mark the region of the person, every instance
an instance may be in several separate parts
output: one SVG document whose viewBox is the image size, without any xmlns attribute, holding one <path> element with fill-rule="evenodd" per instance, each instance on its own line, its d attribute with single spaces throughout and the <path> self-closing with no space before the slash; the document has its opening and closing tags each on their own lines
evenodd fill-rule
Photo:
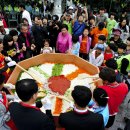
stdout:
<svg viewBox="0 0 130 130">
<path fill-rule="evenodd" d="M 129 36 L 129 26 L 127 25 L 127 21 L 124 17 L 124 19 L 120 19 L 122 20 L 113 28 L 118 29 L 122 30 L 120 31 L 122 32 L 120 38 L 121 36 L 122 42 L 123 40 L 124 44 Z"/>
<path fill-rule="evenodd" d="M 73 41 L 71 53 L 77 56 L 79 56 L 80 45 L 79 41 L 79 37 L 74 35 L 72 35 L 72 43 Z"/>
<path fill-rule="evenodd" d="M 18 56 L 18 61 L 22 60 L 20 59 L 23 58 L 23 54 L 19 48 L 18 41 L 18 31 L 14 29 L 12 29 L 11 31 L 10 29 L 9 35 L 13 37 L 13 41 L 15 45 L 17 54 Z"/>
<path fill-rule="evenodd" d="M 123 43 L 123 42 L 120 36 L 121 36 L 121 30 L 119 29 L 113 29 L 113 36 L 109 39 L 110 41 L 110 43 L 112 43 L 116 45 L 117 47 L 121 44 Z"/>
<path fill-rule="evenodd" d="M 102 65 L 104 58 L 104 53 L 103 55 L 104 47 L 102 44 L 98 44 L 95 51 L 94 49 L 89 55 L 89 62 L 94 65 L 98 67 L 100 67 Z"/>
<path fill-rule="evenodd" d="M 99 15 L 96 16 L 96 25 L 97 27 L 100 22 L 106 23 L 107 18 L 104 14 L 105 12 L 105 8 L 103 7 L 101 7 L 99 11 Z"/>
<path fill-rule="evenodd" d="M 117 59 L 118 59 L 122 56 L 126 55 L 126 49 L 127 45 L 123 43 L 119 45 L 117 51 L 118 52 L 114 54 L 114 58 Z"/>
<path fill-rule="evenodd" d="M 18 62 L 18 59 L 19 53 L 17 53 L 17 49 L 13 40 L 13 37 L 9 35 L 7 35 L 3 42 L 4 46 L 4 50 L 7 54 L 7 56 L 11 57 L 11 59 L 17 62 Z"/>
<path fill-rule="evenodd" d="M 24 79 L 19 81 L 16 84 L 16 92 L 21 101 L 22 102 L 12 102 L 9 106 L 9 111 L 12 119 L 18 130 L 26 130 L 24 129 L 31 130 L 37 130 L 35 129 L 42 130 L 55 130 L 55 126 L 51 118 L 50 119 L 51 115 L 50 106 L 49 106 L 47 111 L 46 109 L 46 113 L 48 114 L 48 116 L 42 112 L 40 110 L 36 105 L 35 100 L 36 102 L 38 90 L 38 86 L 35 80 L 31 79 Z"/>
<path fill-rule="evenodd" d="M 48 38 L 48 34 L 47 30 L 43 27 L 42 26 L 42 21 L 40 16 L 35 16 L 35 22 L 31 29 L 35 42 L 36 50 L 37 50 L 37 54 L 40 54 L 41 49 L 43 40 Z"/>
<path fill-rule="evenodd" d="M 14 60 L 13 62 L 11 58 L 7 56 L 6 52 L 4 50 L 3 41 L 4 40 L 0 39 L 0 74 L 3 74 L 5 77 L 5 83 L 7 81 L 10 76 L 11 72 L 10 67 L 15 66 Z"/>
<path fill-rule="evenodd" d="M 5 76 L 1 74 L 0 75 L 0 129 L 3 130 L 17 130 L 15 126 L 10 117 L 10 114 L 8 110 L 8 101 L 4 86 L 5 85 L 3 85 L 5 80 Z"/>
<path fill-rule="evenodd" d="M 124 55 L 117 59 L 116 61 L 118 65 L 118 70 L 123 74 L 127 76 L 129 71 L 130 71 L 130 54 L 126 55 Z"/>
<path fill-rule="evenodd" d="M 45 39 L 44 41 L 43 39 L 43 43 L 44 45 L 42 49 L 41 47 L 41 53 L 45 54 L 46 53 L 52 53 L 52 47 L 50 47 L 50 40 L 49 39 Z"/>
<path fill-rule="evenodd" d="M 121 83 L 122 79 L 121 81 L 121 75 L 119 71 L 118 70 L 118 66 L 116 60 L 113 58 L 110 59 L 105 62 L 106 67 L 110 68 L 114 70 L 116 74 L 116 82 Z"/>
<path fill-rule="evenodd" d="M 89 27 L 86 27 L 84 30 L 82 35 L 80 36 L 79 37 L 80 47 L 80 51 L 79 56 L 84 59 L 87 60 L 89 59 L 89 53 L 91 45 L 91 37 L 88 36 L 89 32 Z"/>
<path fill-rule="evenodd" d="M 116 80 L 116 74 L 114 70 L 110 68 L 105 67 L 100 71 L 99 76 L 102 80 L 103 82 L 103 86 L 99 86 L 99 88 L 101 88 L 105 90 L 106 91 L 109 98 L 108 103 L 109 111 L 110 115 L 109 113 L 109 118 L 108 122 L 106 126 L 106 128 L 110 128 L 113 124 L 115 119 L 116 114 L 117 116 L 119 106 L 120 106 L 122 102 L 126 96 L 128 92 L 128 86 L 124 83 L 117 83 Z"/>
<path fill-rule="evenodd" d="M 32 26 L 32 21 L 31 20 L 30 13 L 26 10 L 25 9 L 25 5 L 24 4 L 20 4 L 19 6 L 19 10 L 22 14 L 22 18 L 26 18 L 28 21 L 30 26 Z"/>
<path fill-rule="evenodd" d="M 56 50 L 57 51 L 61 53 L 67 53 L 71 51 L 72 47 L 72 37 L 68 32 L 68 26 L 64 24 L 63 24 L 61 28 L 61 32 L 59 34 L 57 39 Z"/>
<path fill-rule="evenodd" d="M 62 20 L 63 18 L 63 24 L 66 24 L 68 27 L 68 31 L 72 36 L 72 28 L 73 22 L 71 18 L 71 15 L 68 13 L 66 13 L 64 14 Z"/>
<path fill-rule="evenodd" d="M 129 130 L 130 128 L 130 121 L 128 121 L 124 129 L 125 130 Z"/>
<path fill-rule="evenodd" d="M 92 112 L 87 109 L 87 106 L 90 101 L 92 97 L 92 93 L 91 93 L 90 89 L 84 86 L 75 86 L 74 89 L 71 94 L 74 100 L 74 110 L 69 112 L 63 113 L 60 114 L 59 119 L 59 124 L 67 130 L 104 130 L 104 124 L 102 115 L 95 113 Z"/>
<path fill-rule="evenodd" d="M 84 22 L 83 21 L 83 16 L 81 14 L 78 18 L 78 20 L 74 22 L 73 30 L 73 34 L 79 36 L 83 33 L 83 31 L 86 26 Z"/>
<path fill-rule="evenodd" d="M 36 51 L 35 50 L 33 50 L 37 47 L 33 44 L 33 40 L 30 33 L 28 33 L 28 25 L 24 24 L 22 24 L 20 29 L 21 31 L 18 37 L 18 42 L 19 48 L 23 54 L 23 58 L 22 56 L 21 60 L 26 59 L 32 57 L 33 54 L 36 55 Z M 33 46 L 34 48 L 34 49 L 32 48 L 30 47 Z"/>
<path fill-rule="evenodd" d="M 94 113 L 97 113 L 102 115 L 104 120 L 104 125 L 105 127 L 107 123 L 109 118 L 109 114 L 108 103 L 109 98 L 105 90 L 104 90 L 100 88 L 96 88 L 95 90 L 94 88 L 93 95 L 93 100 L 90 101 L 89 106 Z"/>
<path fill-rule="evenodd" d="M 111 37 L 113 28 L 115 27 L 117 23 L 115 19 L 115 15 L 116 14 L 112 13 L 110 14 L 110 18 L 107 18 L 106 23 L 106 27 L 108 31 L 108 36 L 109 34 L 108 38 L 108 42 L 110 38 Z"/>
<path fill-rule="evenodd" d="M 50 41 L 51 43 L 50 42 L 51 47 L 56 47 L 56 43 L 59 32 L 60 34 L 61 28 L 61 21 L 60 23 L 58 15 L 54 15 L 53 14 L 52 19 L 49 23 L 49 24 L 48 28 Z"/>
<path fill-rule="evenodd" d="M 105 51 L 108 45 L 106 43 L 106 37 L 103 35 L 99 35 L 98 39 L 98 43 L 94 46 L 93 50 L 96 49 L 96 48 L 98 44 L 102 44 L 104 47 L 104 51 Z"/>
<path fill-rule="evenodd" d="M 112 49 L 113 45 L 111 43 L 109 44 L 108 45 L 104 53 L 104 63 L 103 61 L 104 65 L 106 61 L 114 57 L 114 51 Z"/>
<path fill-rule="evenodd" d="M 88 24 L 90 28 L 90 31 L 96 27 L 96 23 L 95 18 L 94 16 L 91 16 L 90 15 Z"/>
<path fill-rule="evenodd" d="M 90 34 L 93 38 L 92 39 L 92 48 L 98 43 L 98 39 L 99 35 L 104 35 L 107 39 L 108 35 L 108 31 L 105 27 L 105 24 L 102 22 L 101 21 L 98 25 L 98 27 L 96 27 L 93 29 L 92 30 L 90 33 Z"/>
<path fill-rule="evenodd" d="M 85 15 L 85 20 L 84 17 L 81 13 L 78 17 L 78 21 L 77 18 L 77 14 L 79 10 L 77 9 L 76 13 L 75 14 L 74 23 L 73 30 L 73 34 L 78 36 L 82 35 L 83 31 L 86 26 L 85 22 L 88 18 L 88 14 L 87 9 L 84 9 Z"/>
<path fill-rule="evenodd" d="M 126 54 L 130 54 L 130 37 L 128 37 L 126 43 L 127 47 L 126 50 Z"/>
</svg>

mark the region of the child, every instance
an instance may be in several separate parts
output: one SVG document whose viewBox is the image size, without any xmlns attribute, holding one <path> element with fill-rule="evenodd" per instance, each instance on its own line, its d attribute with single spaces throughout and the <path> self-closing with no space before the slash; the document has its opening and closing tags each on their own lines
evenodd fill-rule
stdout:
<svg viewBox="0 0 130 130">
<path fill-rule="evenodd" d="M 46 53 L 52 53 L 52 48 L 50 46 L 50 41 L 51 40 L 47 39 L 43 41 L 43 45 L 44 45 L 42 49 L 41 48 L 41 53 L 45 54 Z"/>
<path fill-rule="evenodd" d="M 91 110 L 95 113 L 102 114 L 104 121 L 104 123 L 105 127 L 107 123 L 109 118 L 109 114 L 108 103 L 108 98 L 109 98 L 105 90 L 104 90 L 100 88 L 96 88 L 93 92 L 93 100 L 91 100 L 91 103 L 90 101 L 89 106 L 92 106 Z"/>
<path fill-rule="evenodd" d="M 4 51 L 6 51 L 7 55 L 11 57 L 12 59 L 13 60 L 17 62 L 18 60 L 17 48 L 16 47 L 14 43 L 13 38 L 11 35 L 7 35 L 3 42 L 4 44 Z"/>
<path fill-rule="evenodd" d="M 73 34 L 72 39 L 73 44 L 72 47 L 72 51 L 71 49 L 72 53 L 73 54 L 77 56 L 79 56 L 79 51 L 80 47 L 79 38 L 78 36 L 74 36 Z"/>
<path fill-rule="evenodd" d="M 108 60 L 105 62 L 105 65 L 109 68 L 113 69 L 115 71 L 116 75 L 116 82 L 120 83 L 121 81 L 121 76 L 119 71 L 117 70 L 118 66 L 116 60 L 113 59 L 115 58 L 112 58 Z"/>
<path fill-rule="evenodd" d="M 100 35 L 98 38 L 98 42 L 93 49 L 93 50 L 96 49 L 96 48 L 98 44 L 102 44 L 103 46 L 103 50 L 105 51 L 107 47 L 107 44 L 105 43 L 106 41 L 106 37 L 104 35 Z"/>
<path fill-rule="evenodd" d="M 79 56 L 82 58 L 86 60 L 87 58 L 88 60 L 89 55 L 88 57 L 89 53 L 91 44 L 91 38 L 88 36 L 89 32 L 89 27 L 86 27 L 84 30 L 82 35 L 80 36 L 79 37 L 80 47 L 80 51 Z"/>
<path fill-rule="evenodd" d="M 3 42 L 0 38 L 0 74 L 3 74 L 5 77 L 6 78 L 5 81 L 6 82 L 9 77 L 11 72 L 9 68 L 10 67 L 15 65 L 14 62 L 15 61 L 11 61 L 13 60 L 9 57 L 7 57 L 7 56 L 3 49 Z M 5 57 L 5 55 L 6 55 L 6 56 Z M 7 62 L 8 62 L 8 63 L 7 64 Z"/>
<path fill-rule="evenodd" d="M 117 54 L 116 52 L 114 56 L 115 59 L 119 59 L 121 56 L 126 55 L 126 51 L 125 53 L 127 45 L 123 43 L 119 45 L 118 46 Z"/>
<path fill-rule="evenodd" d="M 126 50 L 126 54 L 130 54 L 130 38 L 129 36 L 126 42 L 127 46 Z"/>
<path fill-rule="evenodd" d="M 109 44 L 108 45 L 104 53 L 104 63 L 108 60 L 114 57 L 114 53 L 112 49 L 111 50 L 112 45 L 111 47 L 112 44 L 111 43 Z"/>
<path fill-rule="evenodd" d="M 94 50 L 90 53 L 89 58 L 89 62 L 96 66 L 100 67 L 102 65 L 104 58 L 104 53 L 103 55 L 104 47 L 102 44 L 98 44 L 96 48 L 96 50 Z"/>
</svg>

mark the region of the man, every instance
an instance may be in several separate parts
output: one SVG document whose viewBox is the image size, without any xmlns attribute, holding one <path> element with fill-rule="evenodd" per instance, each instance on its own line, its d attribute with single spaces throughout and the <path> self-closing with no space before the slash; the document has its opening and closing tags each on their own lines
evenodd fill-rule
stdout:
<svg viewBox="0 0 130 130">
<path fill-rule="evenodd" d="M 50 22 L 48 27 L 49 31 L 49 36 L 50 40 L 51 44 L 50 42 L 51 47 L 56 47 L 56 43 L 58 35 L 61 30 L 61 21 L 60 23 L 58 15 L 53 15 L 52 17 L 52 21 Z"/>
<path fill-rule="evenodd" d="M 48 38 L 48 34 L 47 27 L 42 26 L 42 21 L 40 16 L 35 16 L 35 21 L 34 19 L 35 23 L 32 27 L 32 29 L 31 27 L 32 32 L 35 42 L 37 53 L 38 54 L 40 54 L 41 50 L 41 47 L 43 47 L 43 40 Z"/>
<path fill-rule="evenodd" d="M 104 68 L 100 71 L 99 76 L 103 81 L 103 86 L 100 86 L 100 88 L 104 89 L 107 93 L 109 98 L 108 103 L 109 111 L 110 115 L 109 116 L 109 120 L 106 126 L 106 128 L 110 128 L 113 124 L 118 111 L 118 108 L 121 104 L 126 96 L 128 92 L 128 88 L 126 84 L 124 83 L 117 83 L 116 80 L 116 74 L 114 70 L 106 67 Z"/>
<path fill-rule="evenodd" d="M 113 29 L 117 23 L 115 19 L 115 15 L 116 14 L 112 13 L 110 14 L 110 18 L 107 18 L 106 23 L 107 26 L 106 27 L 108 30 L 109 35 L 108 39 L 110 39 Z"/>
<path fill-rule="evenodd" d="M 22 80 L 17 82 L 16 85 L 16 92 L 18 96 L 18 97 L 23 101 L 19 103 L 15 102 L 14 102 L 10 104 L 9 109 L 11 117 L 15 124 L 18 130 L 55 130 L 55 127 L 52 120 L 45 114 L 41 112 L 39 108 L 37 107 L 36 106 L 35 102 L 37 98 L 38 90 L 38 86 L 34 79 L 24 79 Z M 45 112 L 49 114 L 51 113 L 50 110 L 48 110 Z M 50 109 L 49 106 L 48 109 Z"/>
<path fill-rule="evenodd" d="M 101 7 L 99 11 L 99 15 L 97 15 L 96 20 L 96 24 L 97 26 L 100 22 L 104 22 L 105 23 L 107 18 L 104 13 L 105 13 L 105 8 Z"/>
<path fill-rule="evenodd" d="M 30 13 L 26 10 L 25 9 L 25 5 L 24 4 L 20 4 L 19 7 L 19 11 L 22 12 L 22 18 L 26 18 L 28 21 L 30 26 L 32 26 L 32 21 L 31 20 Z"/>
<path fill-rule="evenodd" d="M 105 27 L 105 24 L 102 22 L 101 21 L 98 25 L 98 27 L 96 27 L 93 29 L 92 30 L 90 33 L 91 36 L 93 36 L 92 41 L 92 49 L 98 42 L 98 38 L 100 35 L 104 35 L 106 38 L 107 40 L 108 35 L 108 31 Z"/>
<path fill-rule="evenodd" d="M 36 55 L 36 50 L 35 49 L 36 47 L 33 43 L 33 41 L 30 33 L 28 33 L 28 25 L 24 24 L 22 24 L 20 29 L 20 33 L 18 37 L 18 43 L 21 54 L 21 59 L 20 60 L 26 59 L 32 57 L 34 55 Z"/>
<path fill-rule="evenodd" d="M 88 20 L 88 13 L 86 8 L 84 6 L 84 8 L 83 12 L 82 11 L 79 15 L 79 17 L 78 14 L 79 10 L 78 8 L 77 11 L 76 11 L 74 20 L 73 33 L 74 35 L 78 36 L 82 35 L 83 32 L 86 26 L 85 21 Z M 77 15 L 78 17 L 78 20 L 77 19 Z M 83 13 L 85 14 L 83 15 L 82 13 Z"/>
<path fill-rule="evenodd" d="M 104 130 L 104 126 L 103 119 L 102 115 L 99 115 L 89 111 L 87 108 L 87 106 L 91 99 L 92 95 L 92 94 L 89 88 L 88 88 L 84 86 L 75 86 L 74 90 L 72 92 L 72 96 L 74 100 L 75 105 L 74 110 L 66 113 L 62 113 L 59 117 L 59 121 L 60 125 L 66 129 L 67 130 Z"/>
</svg>

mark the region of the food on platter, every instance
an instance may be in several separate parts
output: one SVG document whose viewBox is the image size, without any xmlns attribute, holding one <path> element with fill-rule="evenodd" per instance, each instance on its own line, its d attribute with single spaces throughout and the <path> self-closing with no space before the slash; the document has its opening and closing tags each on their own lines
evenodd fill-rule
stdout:
<svg viewBox="0 0 130 130">
<path fill-rule="evenodd" d="M 52 83 L 48 86 L 51 90 L 52 91 L 56 93 L 58 92 L 60 95 L 64 95 L 66 91 L 70 86 L 70 81 L 62 75 L 60 76 L 54 76 L 50 78 L 49 79 L 48 81 Z"/>
<path fill-rule="evenodd" d="M 54 109 L 53 114 L 56 115 L 60 114 L 62 111 L 63 103 L 63 99 L 56 97 L 56 99 Z"/>
<path fill-rule="evenodd" d="M 63 66 L 63 70 L 61 74 L 65 76 L 67 76 L 67 75 L 72 73 L 73 72 L 74 72 L 79 68 L 73 64 L 66 64 Z"/>
<path fill-rule="evenodd" d="M 38 98 L 42 98 L 45 97 L 50 94 L 54 95 L 54 97 L 52 100 L 52 111 L 53 115 L 58 115 L 62 112 L 65 112 L 69 110 L 71 106 L 71 101 L 73 104 L 73 98 L 72 100 L 71 93 L 72 91 L 76 85 L 83 85 L 87 87 L 91 88 L 95 87 L 94 83 L 90 85 L 88 84 L 92 82 L 93 82 L 93 78 L 86 78 L 91 76 L 92 77 L 92 75 L 88 74 L 85 70 L 79 67 L 74 64 L 68 63 L 50 63 L 46 62 L 40 65 L 30 67 L 27 71 L 34 74 L 42 81 L 42 85 L 38 85 L 41 87 L 39 87 Z M 25 72 L 22 72 L 18 80 L 25 79 L 27 78 L 32 79 L 32 77 Z"/>
</svg>

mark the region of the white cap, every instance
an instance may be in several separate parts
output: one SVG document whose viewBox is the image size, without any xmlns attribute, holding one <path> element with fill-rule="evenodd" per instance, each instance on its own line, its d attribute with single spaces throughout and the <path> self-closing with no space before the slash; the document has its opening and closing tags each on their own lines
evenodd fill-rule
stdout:
<svg viewBox="0 0 130 130">
<path fill-rule="evenodd" d="M 0 22 L 0 26 L 3 26 L 3 22 L 1 20 Z"/>
<path fill-rule="evenodd" d="M 71 6 L 67 9 L 71 10 L 75 9 Z"/>
</svg>

